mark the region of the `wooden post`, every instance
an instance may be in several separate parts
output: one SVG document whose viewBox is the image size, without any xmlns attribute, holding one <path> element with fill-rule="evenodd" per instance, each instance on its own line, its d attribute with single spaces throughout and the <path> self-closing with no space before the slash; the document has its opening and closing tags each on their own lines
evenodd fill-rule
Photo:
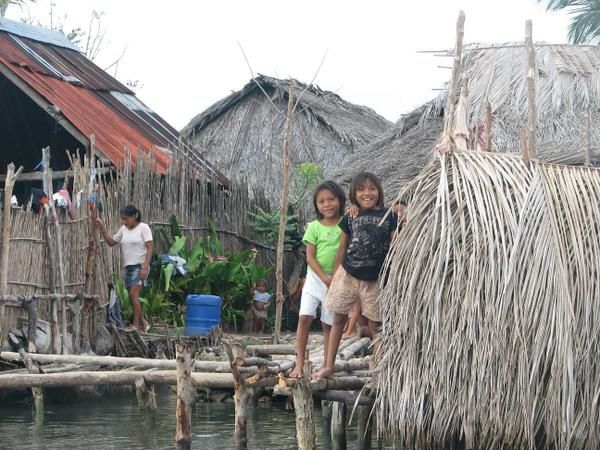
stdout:
<svg viewBox="0 0 600 450">
<path fill-rule="evenodd" d="M 527 131 L 525 128 L 521 128 L 520 131 L 520 142 L 523 162 L 529 167 L 530 158 L 528 146 Z"/>
<path fill-rule="evenodd" d="M 282 157 L 282 191 L 280 205 L 280 219 L 277 249 L 276 276 L 276 311 L 274 337 L 275 343 L 279 343 L 280 339 L 282 316 L 284 298 L 283 289 L 283 269 L 284 255 L 285 233 L 287 225 L 287 216 L 290 169 L 289 154 L 288 154 L 291 137 L 291 128 L 295 88 L 295 84 L 293 79 L 288 94 L 288 105 L 284 133 Z"/>
<path fill-rule="evenodd" d="M 296 426 L 297 448 L 303 450 L 312 450 L 316 449 L 316 435 L 314 421 L 314 404 L 309 375 L 312 371 L 312 365 L 309 359 L 308 352 L 306 352 L 303 375 L 291 388 L 293 397 L 296 422 Z"/>
<path fill-rule="evenodd" d="M 46 222 L 48 233 L 55 232 L 52 240 L 54 244 L 53 257 L 54 264 L 53 271 L 55 272 L 52 293 L 56 293 L 56 280 L 58 277 L 58 292 L 62 295 L 66 295 L 65 284 L 65 279 L 63 259 L 62 238 L 58 217 L 53 199 L 52 172 L 50 165 L 50 148 L 47 147 L 42 150 L 43 158 L 42 156 L 44 171 L 44 190 L 48 196 L 49 216 L 50 220 Z M 66 300 L 60 299 L 61 315 L 61 334 L 62 338 L 58 344 L 62 349 L 61 353 L 66 355 L 67 351 L 66 336 L 67 338 L 67 325 Z M 55 309 L 58 310 L 58 300 L 52 300 L 52 312 L 54 317 Z M 56 317 L 58 315 L 56 310 Z"/>
<path fill-rule="evenodd" d="M 346 407 L 345 403 L 337 402 L 333 402 L 332 413 L 331 433 L 332 449 L 337 450 L 346 450 Z"/>
<path fill-rule="evenodd" d="M 372 406 L 356 406 L 357 420 L 358 445 L 360 449 L 367 449 L 371 447 L 372 432 L 371 423 L 371 416 Z"/>
<path fill-rule="evenodd" d="M 448 88 L 448 93 L 446 106 L 444 112 L 444 119 L 443 136 L 449 134 L 452 129 L 452 120 L 454 116 L 454 108 L 457 102 L 457 97 L 459 93 L 459 86 L 461 70 L 464 33 L 465 13 L 461 10 L 457 19 L 456 32 L 456 38 L 451 79 Z"/>
<path fill-rule="evenodd" d="M 330 435 L 331 426 L 332 412 L 332 401 L 328 400 L 321 400 L 321 413 L 323 424 L 324 433 L 327 435 Z"/>
<path fill-rule="evenodd" d="M 586 110 L 586 121 L 584 138 L 585 152 L 585 165 L 589 167 L 592 165 L 591 160 L 591 153 L 592 155 L 591 147 L 592 149 L 591 142 L 591 107 L 589 104 Z"/>
<path fill-rule="evenodd" d="M 47 245 L 48 279 L 48 285 L 52 294 L 57 294 L 56 283 L 56 270 L 57 266 L 56 245 L 51 229 L 53 218 L 51 211 L 53 191 L 52 186 L 52 175 L 50 167 L 50 155 L 49 157 L 50 147 L 42 148 L 43 172 L 43 190 L 49 201 L 44 204 L 45 224 L 45 229 Z M 61 353 L 61 342 L 58 324 L 58 299 L 51 299 L 51 316 L 50 320 L 52 353 L 56 354 Z"/>
<path fill-rule="evenodd" d="M 193 389 L 191 376 L 192 370 L 192 360 L 188 348 L 182 344 L 177 344 L 176 363 L 177 361 L 177 392 L 176 415 L 176 431 L 175 440 L 177 450 L 191 450 L 191 414 L 192 416 L 191 406 L 193 395 Z"/>
<path fill-rule="evenodd" d="M 97 228 L 95 222 L 97 218 L 97 211 L 96 206 L 90 199 L 95 193 L 95 180 L 92 176 L 95 168 L 95 135 L 90 135 L 90 143 L 86 157 L 87 158 L 88 180 L 89 184 L 88 189 L 88 210 L 89 214 L 88 229 L 88 242 L 85 278 L 84 292 L 89 293 L 93 292 L 95 262 L 97 250 Z M 88 326 L 88 329 L 93 327 L 95 323 L 95 302 L 90 302 L 85 300 L 82 307 L 81 302 L 71 305 L 71 309 L 77 317 L 73 324 L 81 323 L 81 312 L 88 312 L 87 317 L 92 326 Z M 80 327 L 77 331 L 73 330 L 74 336 L 74 352 L 80 354 L 82 332 Z M 94 332 L 90 329 L 90 338 L 93 338 Z"/>
<path fill-rule="evenodd" d="M 35 353 L 37 350 L 35 346 L 35 342 L 37 326 L 37 311 L 36 306 L 34 301 L 27 301 L 22 304 L 24 309 L 28 312 L 28 334 L 27 339 L 28 343 L 28 347 L 27 351 L 30 353 Z"/>
<path fill-rule="evenodd" d="M 2 227 L 2 246 L 0 258 L 0 294 L 8 294 L 8 271 L 10 247 L 10 234 L 12 222 L 11 200 L 14 184 L 23 169 L 22 165 L 15 174 L 15 165 L 12 163 L 7 166 L 7 174 L 5 183 L 4 200 L 3 220 Z M 5 307 L 4 303 L 0 303 L 0 347 L 4 341 L 7 329 L 5 322 Z"/>
<path fill-rule="evenodd" d="M 34 406 L 35 414 L 37 419 L 43 418 L 44 408 L 44 400 L 43 391 L 41 387 L 31 387 L 32 394 L 34 401 Z M 29 373 L 34 374 L 39 374 L 40 370 L 38 366 L 30 359 L 27 353 L 24 349 L 20 349 L 19 353 Z"/>
<path fill-rule="evenodd" d="M 157 407 L 155 391 L 153 385 L 148 385 L 142 376 L 135 381 L 136 395 L 138 405 L 142 411 L 155 412 L 157 411 Z"/>
<path fill-rule="evenodd" d="M 234 385 L 235 419 L 235 425 L 234 436 L 236 448 L 245 448 L 247 441 L 247 429 L 248 407 L 253 392 L 253 388 L 247 385 L 245 375 L 240 372 L 236 361 L 240 358 L 244 359 L 244 353 L 238 342 L 229 342 L 223 341 L 224 348 L 230 362 Z"/>
<path fill-rule="evenodd" d="M 537 143 L 536 139 L 537 127 L 536 90 L 537 70 L 535 49 L 533 44 L 532 31 L 532 21 L 529 19 L 526 23 L 526 35 L 527 61 L 528 65 L 527 78 L 528 115 L 528 128 L 527 137 L 529 158 L 533 159 L 537 157 Z"/>
<path fill-rule="evenodd" d="M 486 103 L 486 150 L 489 152 L 493 152 L 492 141 L 493 133 L 492 135 L 493 119 L 491 103 L 488 100 Z"/>
</svg>

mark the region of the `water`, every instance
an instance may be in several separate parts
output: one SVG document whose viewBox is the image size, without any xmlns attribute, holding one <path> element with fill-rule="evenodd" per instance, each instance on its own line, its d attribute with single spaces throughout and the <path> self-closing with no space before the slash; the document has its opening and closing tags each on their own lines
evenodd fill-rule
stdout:
<svg viewBox="0 0 600 450">
<path fill-rule="evenodd" d="M 44 418 L 40 421 L 35 419 L 31 405 L 26 402 L 14 402 L 3 399 L 0 405 L 0 449 L 62 450 L 75 449 L 174 449 L 175 419 L 175 394 L 167 387 L 161 387 L 157 393 L 158 412 L 154 415 L 143 414 L 137 406 L 134 392 L 124 392 L 100 398 L 83 398 L 70 395 L 66 398 L 50 398 L 47 391 Z M 261 401 L 248 421 L 248 449 L 296 449 L 295 438 L 295 420 L 293 411 L 286 411 L 283 403 Z M 232 402 L 216 403 L 196 403 L 192 420 L 192 448 L 206 450 L 234 449 L 234 406 Z M 316 408 L 315 416 L 318 449 L 332 448 L 323 433 L 320 408 Z M 349 426 L 347 432 L 348 449 L 356 448 L 357 435 L 355 426 Z"/>
</svg>

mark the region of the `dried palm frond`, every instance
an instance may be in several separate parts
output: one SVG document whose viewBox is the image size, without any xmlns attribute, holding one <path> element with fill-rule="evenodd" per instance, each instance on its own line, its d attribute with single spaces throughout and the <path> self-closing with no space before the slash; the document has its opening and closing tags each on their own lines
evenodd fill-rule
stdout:
<svg viewBox="0 0 600 450">
<path fill-rule="evenodd" d="M 412 194 L 407 213 L 408 221 L 394 241 L 385 265 L 390 274 L 381 295 L 382 316 L 387 318 L 382 328 L 383 356 L 378 369 L 377 413 L 380 432 L 404 445 L 425 448 L 442 447 L 454 438 L 463 440 L 467 448 L 524 448 L 528 447 L 599 448 L 600 361 L 599 325 L 600 295 L 600 169 L 571 167 L 532 162 L 528 168 L 518 156 L 490 153 L 456 152 L 436 158 L 405 190 Z"/>
</svg>

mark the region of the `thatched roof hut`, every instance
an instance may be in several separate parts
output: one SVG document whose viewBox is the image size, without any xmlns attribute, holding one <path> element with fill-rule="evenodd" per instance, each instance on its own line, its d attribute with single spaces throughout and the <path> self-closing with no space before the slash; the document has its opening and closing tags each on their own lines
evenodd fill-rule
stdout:
<svg viewBox="0 0 600 450">
<path fill-rule="evenodd" d="M 600 302 L 600 169 L 532 162 L 528 168 L 518 155 L 464 151 L 438 156 L 405 188 L 413 193 L 407 212 L 407 222 L 394 241 L 387 262 L 389 274 L 381 295 L 383 357 L 379 363 L 377 412 L 380 431 L 398 440 L 402 448 L 444 448 L 453 439 L 462 440 L 465 448 L 599 448 L 600 343 L 598 337 Z"/>
<path fill-rule="evenodd" d="M 540 43 L 535 45 L 538 71 L 538 130 L 537 139 L 539 160 L 565 164 L 582 164 L 584 159 L 583 148 L 587 111 L 591 107 L 592 161 L 594 165 L 600 164 L 600 152 L 597 147 L 600 136 L 600 47 L 579 45 L 552 45 Z M 503 152 L 520 152 L 519 132 L 527 123 L 526 51 L 522 44 L 484 46 L 475 44 L 465 47 L 462 76 L 468 85 L 468 110 L 470 124 L 485 123 L 486 103 L 490 102 L 493 114 L 493 148 Z M 416 176 L 431 158 L 433 145 L 441 137 L 443 109 L 446 105 L 447 91 L 442 91 L 436 98 L 401 118 L 393 129 L 380 138 L 355 152 L 334 176 L 345 183 L 360 170 L 371 169 L 383 179 L 388 196 L 395 195 L 401 186 Z"/>
<path fill-rule="evenodd" d="M 195 146 L 223 172 L 231 178 L 245 178 L 251 188 L 264 190 L 268 197 L 273 200 L 279 197 L 281 182 L 281 158 L 286 110 L 292 80 L 283 80 L 261 75 L 251 81 L 239 91 L 235 92 L 219 101 L 197 116 L 182 130 L 182 135 L 190 139 Z M 292 164 L 303 162 L 313 162 L 319 165 L 325 177 L 329 177 L 355 149 L 377 138 L 390 128 L 392 124 L 369 108 L 352 104 L 332 92 L 325 91 L 314 85 L 309 86 L 294 80 L 296 87 L 296 95 L 300 100 L 293 118 L 290 148 Z"/>
</svg>

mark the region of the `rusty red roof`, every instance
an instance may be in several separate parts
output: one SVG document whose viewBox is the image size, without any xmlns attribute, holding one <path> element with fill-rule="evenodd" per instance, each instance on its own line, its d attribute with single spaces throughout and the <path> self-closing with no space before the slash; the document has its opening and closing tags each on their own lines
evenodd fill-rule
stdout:
<svg viewBox="0 0 600 450">
<path fill-rule="evenodd" d="M 169 148 L 177 146 L 179 141 L 179 133 L 162 118 L 139 100 L 132 91 L 89 60 L 72 46 L 39 41 L 25 37 L 24 33 L 14 34 L 0 27 L 0 71 L 16 82 L 20 81 L 32 91 L 28 95 L 37 97 L 53 114 L 65 119 L 80 135 L 75 138 L 86 141 L 93 133 L 96 137 L 96 149 L 118 167 L 122 167 L 128 151 L 134 158 L 140 150 L 151 152 L 156 160 L 157 168 L 162 174 L 166 172 L 171 159 Z M 221 184 L 229 186 L 229 180 L 200 155 L 196 149 L 189 148 L 187 153 L 195 165 L 208 175 L 216 177 Z"/>
</svg>

